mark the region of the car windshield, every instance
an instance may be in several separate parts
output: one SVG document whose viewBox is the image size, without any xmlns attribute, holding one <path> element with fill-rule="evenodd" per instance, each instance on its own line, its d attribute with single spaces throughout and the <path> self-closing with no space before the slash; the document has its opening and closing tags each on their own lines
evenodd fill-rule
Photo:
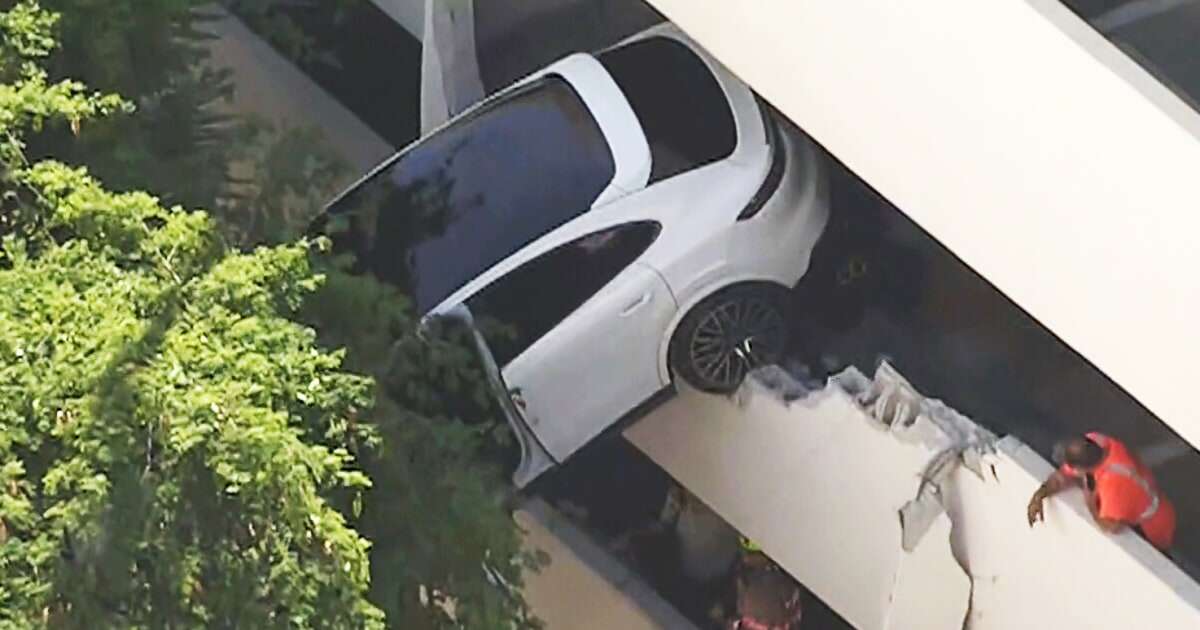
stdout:
<svg viewBox="0 0 1200 630">
<path fill-rule="evenodd" d="M 411 147 L 334 202 L 328 212 L 328 226 L 337 251 L 354 254 L 356 271 L 370 272 L 383 281 L 397 285 L 412 297 L 422 316 L 475 277 L 539 237 L 587 211 L 616 174 L 610 147 L 586 106 L 565 79 L 550 76 L 517 89 L 513 93 L 458 120 Z"/>
</svg>

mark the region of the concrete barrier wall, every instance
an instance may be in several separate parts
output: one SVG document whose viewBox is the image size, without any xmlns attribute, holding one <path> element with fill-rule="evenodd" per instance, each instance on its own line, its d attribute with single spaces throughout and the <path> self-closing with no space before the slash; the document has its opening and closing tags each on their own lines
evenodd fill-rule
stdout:
<svg viewBox="0 0 1200 630">
<path fill-rule="evenodd" d="M 949 467 L 934 479 L 928 496 L 946 511 L 933 513 L 930 527 L 921 536 L 919 522 L 901 523 L 900 510 L 915 498 L 935 456 L 963 440 L 923 420 L 891 426 L 879 421 L 851 394 L 835 384 L 788 405 L 767 387 L 751 382 L 735 401 L 686 392 L 627 430 L 625 436 L 763 549 L 860 630 L 966 628 L 973 630 L 1049 629 L 1107 627 L 1183 628 L 1200 626 L 1200 587 L 1144 541 L 1132 534 L 1106 535 L 1094 526 L 1077 491 L 1049 501 L 1045 523 L 1031 530 L 1025 521 L 1025 504 L 1051 466 L 1010 437 L 967 453 L 982 475 L 962 465 Z M 902 543 L 906 526 L 917 541 L 912 552 L 905 552 Z"/>
<path fill-rule="evenodd" d="M 320 129 L 331 149 L 351 166 L 346 178 L 348 184 L 396 150 L 313 81 L 232 15 L 218 8 L 211 11 L 219 17 L 205 27 L 215 38 L 209 46 L 213 67 L 230 69 L 236 88 L 227 107 L 238 114 L 256 116 L 281 127 L 314 127 Z"/>
<path fill-rule="evenodd" d="M 540 572 L 526 574 L 524 594 L 535 615 L 551 630 L 698 630 L 694 625 L 658 596 L 648 585 L 571 523 L 540 500 L 535 499 L 528 502 L 513 515 L 525 534 L 526 543 L 529 548 L 546 553 L 551 561 Z"/>
<path fill-rule="evenodd" d="M 956 530 L 952 540 L 974 581 L 971 629 L 1036 628 L 1200 628 L 1200 587 L 1145 541 L 1131 532 L 1113 536 L 1102 533 L 1094 524 L 1078 491 L 1046 503 L 1046 520 L 1031 530 L 1024 521 L 1026 501 L 1052 468 L 1039 455 L 1013 440 L 1004 440 L 994 461 L 996 478 L 984 480 L 961 468 L 956 474 L 947 501 Z"/>
<path fill-rule="evenodd" d="M 1193 281 L 1200 254 L 1194 242 L 1200 219 L 1192 210 L 1200 193 L 1200 116 L 1056 0 L 881 2 L 877 0 L 649 0 L 909 216 L 1188 439 L 1200 446 L 1200 426 L 1190 384 L 1200 346 L 1194 315 L 1200 308 L 1200 284 Z"/>
</svg>

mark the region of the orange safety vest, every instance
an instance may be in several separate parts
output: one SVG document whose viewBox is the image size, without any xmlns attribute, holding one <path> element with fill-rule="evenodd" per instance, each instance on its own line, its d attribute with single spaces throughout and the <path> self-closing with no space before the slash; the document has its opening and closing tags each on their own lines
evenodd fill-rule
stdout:
<svg viewBox="0 0 1200 630">
<path fill-rule="evenodd" d="M 1151 472 L 1132 455 L 1124 443 L 1114 438 L 1092 431 L 1085 436 L 1105 450 L 1105 457 L 1092 472 L 1096 486 L 1091 490 L 1098 499 L 1100 516 L 1135 526 L 1141 526 L 1153 543 L 1160 547 L 1169 546 L 1174 533 L 1174 508 L 1160 493 Z M 1065 474 L 1078 478 L 1084 475 L 1065 463 L 1061 470 Z"/>
</svg>

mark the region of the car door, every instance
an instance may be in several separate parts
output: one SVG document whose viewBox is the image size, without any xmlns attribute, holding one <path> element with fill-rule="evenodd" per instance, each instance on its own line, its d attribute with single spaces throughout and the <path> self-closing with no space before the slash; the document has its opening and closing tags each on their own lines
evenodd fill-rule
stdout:
<svg viewBox="0 0 1200 630">
<path fill-rule="evenodd" d="M 677 309 L 672 295 L 658 272 L 636 261 L 657 237 L 660 227 L 656 222 L 644 221 L 613 225 L 577 238 L 522 265 L 467 300 L 470 311 L 487 328 L 490 319 L 508 330 L 490 330 L 488 344 L 525 426 L 555 461 L 563 461 L 615 421 L 664 386 L 657 365 L 659 343 Z"/>
</svg>

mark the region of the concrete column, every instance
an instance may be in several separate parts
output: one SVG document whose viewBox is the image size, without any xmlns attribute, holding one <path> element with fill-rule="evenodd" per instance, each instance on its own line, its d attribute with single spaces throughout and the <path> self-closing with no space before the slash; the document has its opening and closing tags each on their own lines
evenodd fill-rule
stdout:
<svg viewBox="0 0 1200 630">
<path fill-rule="evenodd" d="M 424 37 L 425 15 L 425 0 L 371 0 L 377 7 L 405 28 L 408 32 L 419 40 Z"/>
<path fill-rule="evenodd" d="M 475 43 L 474 0 L 425 0 L 421 97 L 421 133 L 427 133 L 458 113 L 482 99 L 485 94 L 479 71 Z"/>
</svg>

